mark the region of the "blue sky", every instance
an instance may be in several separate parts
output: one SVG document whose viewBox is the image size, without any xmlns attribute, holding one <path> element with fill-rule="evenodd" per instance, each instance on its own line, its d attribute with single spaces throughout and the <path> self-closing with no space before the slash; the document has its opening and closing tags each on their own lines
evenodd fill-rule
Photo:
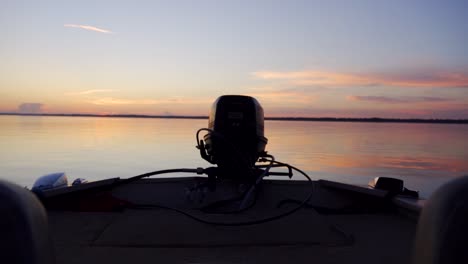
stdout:
<svg viewBox="0 0 468 264">
<path fill-rule="evenodd" d="M 166 114 L 207 114 L 212 101 L 221 94 L 244 94 L 256 96 L 264 106 L 267 116 L 308 116 L 468 118 L 468 25 L 468 2 L 464 1 L 2 1 L 0 5 L 0 59 L 0 111 L 19 111 L 30 108 L 43 112 Z M 20 108 L 26 104 L 39 107 Z"/>
</svg>

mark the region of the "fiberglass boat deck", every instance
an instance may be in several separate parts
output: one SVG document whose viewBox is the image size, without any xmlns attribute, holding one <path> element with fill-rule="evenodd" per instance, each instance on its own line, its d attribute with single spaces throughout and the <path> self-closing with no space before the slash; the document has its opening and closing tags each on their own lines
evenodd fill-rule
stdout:
<svg viewBox="0 0 468 264">
<path fill-rule="evenodd" d="M 238 213 L 229 213 L 217 208 L 210 212 L 199 210 L 205 206 L 225 197 L 227 192 L 233 195 L 239 191 L 239 186 L 228 182 L 218 184 L 216 191 L 188 191 L 194 186 L 202 184 L 207 178 L 189 177 L 164 179 L 145 179 L 112 188 L 106 188 L 119 179 L 113 179 L 44 192 L 42 199 L 47 208 L 57 263 L 211 263 L 410 263 L 418 215 L 420 208 L 417 199 L 405 199 L 401 197 L 389 197 L 386 191 L 320 180 L 312 183 L 303 181 L 264 180 L 252 208 Z M 235 224 L 276 216 L 294 209 L 312 189 L 313 194 L 310 200 L 300 209 L 285 217 L 259 224 L 240 226 Z"/>
</svg>

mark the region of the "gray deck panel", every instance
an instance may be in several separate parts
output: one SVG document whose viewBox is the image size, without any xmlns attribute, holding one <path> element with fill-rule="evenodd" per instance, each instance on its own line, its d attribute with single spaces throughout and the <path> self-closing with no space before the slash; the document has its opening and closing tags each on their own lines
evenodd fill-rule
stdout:
<svg viewBox="0 0 468 264">
<path fill-rule="evenodd" d="M 129 209 L 122 212 L 49 212 L 49 220 L 53 236 L 58 264 L 65 263 L 111 263 L 115 264 L 126 263 L 138 264 L 143 263 L 381 263 L 385 264 L 398 263 L 410 263 L 411 254 L 416 222 L 399 214 L 390 213 L 338 215 L 321 215 L 313 210 L 304 208 L 285 218 L 264 224 L 240 227 L 214 226 L 200 223 L 176 212 L 164 209 L 137 210 Z M 291 197 L 298 199 L 304 196 L 304 189 L 298 183 L 273 185 L 265 190 L 268 201 L 260 199 L 256 207 L 240 215 L 208 215 L 192 209 L 190 204 L 181 209 L 205 219 L 226 221 L 241 220 L 249 220 L 277 214 L 282 211 L 273 206 L 281 199 Z M 123 187 L 116 191 L 121 196 L 125 195 L 139 202 L 159 201 L 154 198 L 170 197 L 171 193 L 161 184 L 142 185 L 141 181 L 127 188 Z M 351 203 L 344 194 L 333 192 L 318 188 L 312 202 L 337 207 Z M 184 200 L 179 198 L 173 205 L 183 205 Z M 293 207 L 292 203 L 281 208 L 283 211 Z M 190 184 L 185 181 L 179 180 L 172 184 Z M 350 236 L 354 239 L 352 244 L 345 243 Z M 292 191 L 295 185 L 301 190 Z M 291 190 L 291 195 L 287 194 L 286 188 Z M 336 227 L 339 231 L 329 227 Z"/>
<path fill-rule="evenodd" d="M 249 245 L 274 245 L 339 243 L 343 240 L 342 236 L 329 228 L 329 224 L 321 217 L 311 210 L 298 212 L 286 218 L 268 223 L 249 226 L 213 226 L 198 222 L 174 212 L 165 210 L 147 211 L 139 211 L 129 210 L 110 225 L 94 243 L 96 245 L 141 246 L 159 246 L 172 247 L 176 246 L 191 247 L 216 246 L 221 247 L 226 246 Z M 244 218 L 245 221 L 265 216 L 261 215 Z M 224 221 L 228 221 L 224 215 Z"/>
</svg>

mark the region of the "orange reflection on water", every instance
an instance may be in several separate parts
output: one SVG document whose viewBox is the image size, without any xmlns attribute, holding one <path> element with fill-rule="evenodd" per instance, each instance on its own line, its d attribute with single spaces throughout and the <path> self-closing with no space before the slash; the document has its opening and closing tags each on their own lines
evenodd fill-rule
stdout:
<svg viewBox="0 0 468 264">
<path fill-rule="evenodd" d="M 190 168 L 214 166 L 202 160 L 195 146 L 195 132 L 200 128 L 207 126 L 207 120 L 71 117 L 33 117 L 5 116 L 0 118 L 0 151 L 2 176 L 22 185 L 30 186 L 38 176 L 53 172 L 65 171 L 71 179 L 79 177 L 95 180 L 113 177 L 127 177 L 154 170 L 185 167 Z M 268 139 L 266 150 L 280 161 L 289 163 L 309 173 L 314 179 L 323 178 L 362 184 L 367 182 L 370 177 L 385 176 L 403 178 L 418 187 L 431 182 L 441 182 L 455 176 L 468 174 L 468 142 L 466 138 L 468 126 L 458 125 L 375 123 L 303 122 L 267 121 L 265 125 L 265 132 Z M 435 184 L 424 188 L 433 189 Z M 167 175 L 171 176 L 188 176 L 186 175 Z"/>
<path fill-rule="evenodd" d="M 268 122 L 272 134 L 270 138 L 274 140 L 268 146 L 271 154 L 279 153 L 276 158 L 309 171 L 345 174 L 353 174 L 383 176 L 392 176 L 416 174 L 437 174 L 442 176 L 468 173 L 468 144 L 465 138 L 468 133 L 468 125 L 414 124 L 382 123 L 293 122 Z"/>
<path fill-rule="evenodd" d="M 330 170 L 346 172 L 345 170 L 351 168 L 365 169 L 376 168 L 380 168 L 390 170 L 394 169 L 409 170 L 425 170 L 440 171 L 458 173 L 464 173 L 468 172 L 468 165 L 466 161 L 457 159 L 437 158 L 438 159 L 427 157 L 418 158 L 402 157 L 390 157 L 382 156 L 378 157 L 372 156 L 330 156 L 332 157 L 320 158 L 321 159 L 302 157 L 290 161 L 291 164 L 300 164 L 302 168 L 313 171 Z"/>
</svg>

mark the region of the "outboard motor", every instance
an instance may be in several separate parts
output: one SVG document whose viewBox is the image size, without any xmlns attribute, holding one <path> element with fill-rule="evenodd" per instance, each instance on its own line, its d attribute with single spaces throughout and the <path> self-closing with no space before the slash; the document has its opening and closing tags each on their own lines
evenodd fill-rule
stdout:
<svg viewBox="0 0 468 264">
<path fill-rule="evenodd" d="M 200 151 L 202 158 L 213 164 L 217 164 L 219 171 L 217 176 L 221 178 L 248 179 L 255 179 L 255 174 L 254 165 L 258 159 L 266 154 L 265 149 L 268 140 L 264 136 L 264 114 L 263 109 L 256 99 L 248 96 L 234 95 L 225 95 L 218 98 L 213 104 L 209 118 L 209 132 L 204 137 L 204 141 L 198 142 L 200 145 Z"/>
</svg>

